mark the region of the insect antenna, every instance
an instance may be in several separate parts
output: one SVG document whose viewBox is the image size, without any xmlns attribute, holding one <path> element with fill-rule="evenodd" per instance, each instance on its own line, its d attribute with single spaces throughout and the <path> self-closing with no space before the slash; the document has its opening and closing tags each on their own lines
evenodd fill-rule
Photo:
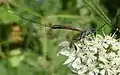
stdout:
<svg viewBox="0 0 120 75">
<path fill-rule="evenodd" d="M 21 15 L 23 14 L 18 13 L 8 10 L 8 12 L 13 14 L 24 20 L 29 22 L 32 23 L 43 25 L 43 26 L 51 28 L 49 27 L 51 26 L 48 26 L 44 24 L 40 23 L 30 19 L 28 19 L 23 16 Z"/>
<path fill-rule="evenodd" d="M 19 17 L 24 20 L 34 23 L 38 24 L 42 24 L 37 22 L 36 22 L 32 20 L 26 18 L 21 15 L 23 14 L 19 14 L 9 10 L 7 11 Z"/>
</svg>

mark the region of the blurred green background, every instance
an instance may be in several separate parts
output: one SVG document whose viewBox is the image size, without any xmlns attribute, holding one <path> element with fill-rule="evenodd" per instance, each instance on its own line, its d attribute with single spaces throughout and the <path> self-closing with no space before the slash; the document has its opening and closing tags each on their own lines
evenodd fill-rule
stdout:
<svg viewBox="0 0 120 75">
<path fill-rule="evenodd" d="M 104 15 L 100 15 L 100 11 L 97 13 L 94 11 L 99 9 L 97 9 L 93 5 L 93 10 L 94 8 L 96 9 L 91 11 L 91 7 L 87 6 L 82 0 L 0 0 L 0 59 L 0 74 L 3 75 L 74 75 L 76 74 L 72 73 L 66 65 L 63 65 L 63 62 L 68 58 L 61 56 L 57 56 L 57 54 L 60 50 L 58 46 L 62 41 L 70 41 L 72 38 L 77 32 L 69 30 L 53 30 L 45 26 L 61 25 L 65 25 L 69 26 L 83 30 L 86 30 L 92 28 L 98 29 L 99 28 L 104 24 L 107 22 L 101 18 Z M 116 16 L 118 12 L 119 8 L 120 2 L 119 0 L 114 0 L 114 2 L 111 1 L 113 0 L 93 0 L 94 2 L 102 12 L 108 16 L 105 17 L 109 17 L 111 22 L 110 23 L 113 21 L 113 23 L 116 22 Z M 105 25 L 102 29 L 96 33 L 98 33 L 103 34 L 102 30 L 107 34 L 109 34 L 112 30 L 110 26 L 109 25 Z M 91 3 L 91 0 L 83 0 L 89 3 Z"/>
</svg>

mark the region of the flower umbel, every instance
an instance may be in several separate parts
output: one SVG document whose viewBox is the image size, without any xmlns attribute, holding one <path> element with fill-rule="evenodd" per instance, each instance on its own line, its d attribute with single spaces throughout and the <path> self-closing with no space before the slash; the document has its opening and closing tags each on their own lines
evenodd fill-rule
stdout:
<svg viewBox="0 0 120 75">
<path fill-rule="evenodd" d="M 61 47 L 61 49 L 58 54 L 60 54 L 68 57 L 68 59 L 63 63 L 66 64 L 67 64 L 71 71 L 72 71 L 79 75 L 119 75 L 120 73 L 120 43 L 119 39 L 118 39 L 113 38 L 113 36 L 105 35 L 103 36 L 98 34 L 93 36 L 94 35 L 90 34 L 84 38 L 81 39 L 75 43 L 74 43 L 77 49 L 77 50 L 73 48 L 70 48 L 69 46 L 70 42 L 66 41 L 62 42 L 59 46 Z"/>
</svg>

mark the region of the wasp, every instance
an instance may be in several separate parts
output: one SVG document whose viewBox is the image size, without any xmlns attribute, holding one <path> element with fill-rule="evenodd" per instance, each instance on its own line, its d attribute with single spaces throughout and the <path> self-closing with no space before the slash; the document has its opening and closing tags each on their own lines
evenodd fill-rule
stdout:
<svg viewBox="0 0 120 75">
<path fill-rule="evenodd" d="M 77 49 L 74 43 L 82 39 L 83 38 L 84 38 L 88 35 L 92 33 L 96 33 L 96 30 L 92 28 L 91 29 L 83 30 L 82 30 L 68 26 L 62 25 L 58 25 L 56 24 L 51 26 L 51 24 L 49 25 L 47 25 L 41 24 L 44 25 L 44 26 L 49 28 L 52 29 L 64 29 L 71 30 L 79 32 L 73 36 L 70 43 L 69 47 L 71 48 L 74 47 L 76 51 Z M 15 12 L 10 12 L 13 14 L 23 19 L 33 23 L 40 24 L 42 23 L 39 23 L 32 20 L 30 20 L 24 17 L 19 14 L 13 13 Z"/>
<path fill-rule="evenodd" d="M 85 0 L 82 1 L 88 6 L 88 7 L 94 11 L 96 11 L 94 12 L 98 15 L 104 20 L 105 24 L 103 25 L 98 29 L 97 30 L 93 29 L 82 30 L 67 26 L 59 25 L 54 25 L 49 28 L 54 29 L 66 29 L 71 30 L 79 32 L 71 38 L 73 39 L 72 40 L 70 44 L 70 47 L 74 46 L 74 43 L 79 40 L 83 38 L 92 33 L 96 33 L 96 31 L 97 31 L 103 27 L 103 26 L 108 25 L 114 30 L 118 30 L 116 31 L 120 32 L 120 27 L 119 27 L 117 22 L 118 22 L 116 17 L 116 22 L 117 24 L 116 25 L 118 26 L 114 27 L 111 21 L 103 12 L 103 10 L 102 12 L 94 2 L 93 0 L 89 0 L 91 1 L 91 4 L 89 4 L 89 1 Z M 32 20 L 27 19 L 20 15 L 15 13 L 12 13 L 23 19 L 33 23 L 42 24 L 40 23 L 36 22 Z"/>
<path fill-rule="evenodd" d="M 69 46 L 70 48 L 74 47 L 75 49 L 76 51 L 77 49 L 74 43 L 82 39 L 83 38 L 84 38 L 88 35 L 94 33 L 96 33 L 95 29 L 82 30 L 68 26 L 62 25 L 54 25 L 49 28 L 54 29 L 66 29 L 71 30 L 79 32 L 73 36 Z"/>
</svg>

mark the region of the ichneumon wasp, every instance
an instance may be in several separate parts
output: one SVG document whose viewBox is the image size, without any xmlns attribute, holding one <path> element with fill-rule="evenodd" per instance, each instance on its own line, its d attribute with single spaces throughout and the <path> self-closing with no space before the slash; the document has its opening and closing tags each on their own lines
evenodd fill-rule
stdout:
<svg viewBox="0 0 120 75">
<path fill-rule="evenodd" d="M 51 26 L 51 29 L 66 29 L 71 30 L 79 32 L 73 36 L 70 42 L 69 48 L 70 46 L 70 48 L 74 47 L 75 49 L 76 51 L 77 49 L 74 43 L 82 39 L 83 38 L 84 38 L 88 35 L 92 33 L 95 33 L 96 31 L 94 29 L 82 30 L 68 26 L 63 25 L 65 26 L 61 25 L 55 25 Z"/>
<path fill-rule="evenodd" d="M 98 6 L 97 6 L 93 0 L 88 0 L 90 1 L 84 0 L 83 1 L 84 3 L 98 15 L 102 18 L 105 23 L 105 24 L 101 26 L 101 27 L 96 30 L 95 29 L 81 30 L 74 28 L 68 26 L 58 25 L 57 24 L 52 26 L 46 26 L 47 25 L 41 24 L 43 25 L 46 27 L 48 27 L 52 29 L 67 29 L 72 30 L 80 32 L 78 33 L 72 37 L 71 44 L 70 42 L 70 47 L 74 46 L 74 43 L 82 38 L 83 38 L 89 34 L 94 33 L 96 33 L 96 31 L 100 30 L 103 26 L 108 25 L 115 31 L 118 30 L 116 31 L 120 32 L 119 28 L 120 30 L 120 27 L 118 26 L 115 27 L 115 25 L 114 27 L 111 20 L 105 15 L 103 11 L 100 10 Z M 11 12 L 14 14 L 18 16 L 23 19 L 33 23 L 42 24 L 37 22 L 36 22 L 32 20 L 27 19 L 19 14 L 18 14 Z M 117 26 L 119 22 L 118 19 L 120 18 L 116 18 L 116 24 Z"/>
<path fill-rule="evenodd" d="M 95 29 L 91 28 L 92 29 L 82 30 L 68 26 L 62 25 L 56 25 L 58 24 L 50 26 L 52 25 L 50 24 L 51 25 L 46 25 L 42 24 L 43 25 L 46 27 L 50 28 L 51 29 L 62 29 L 71 30 L 79 32 L 73 36 L 70 42 L 69 48 L 70 46 L 70 48 L 73 47 L 76 49 L 75 45 L 73 44 L 83 38 L 92 33 L 96 33 Z M 34 23 L 41 24 L 41 23 L 36 22 L 32 20 L 27 19 L 19 14 L 13 13 L 15 12 L 8 11 L 10 12 L 15 15 L 16 15 L 21 18 L 30 22 Z M 101 28 L 102 28 L 102 27 L 101 26 Z M 99 29 L 98 28 L 98 30 L 99 30 Z"/>
</svg>

